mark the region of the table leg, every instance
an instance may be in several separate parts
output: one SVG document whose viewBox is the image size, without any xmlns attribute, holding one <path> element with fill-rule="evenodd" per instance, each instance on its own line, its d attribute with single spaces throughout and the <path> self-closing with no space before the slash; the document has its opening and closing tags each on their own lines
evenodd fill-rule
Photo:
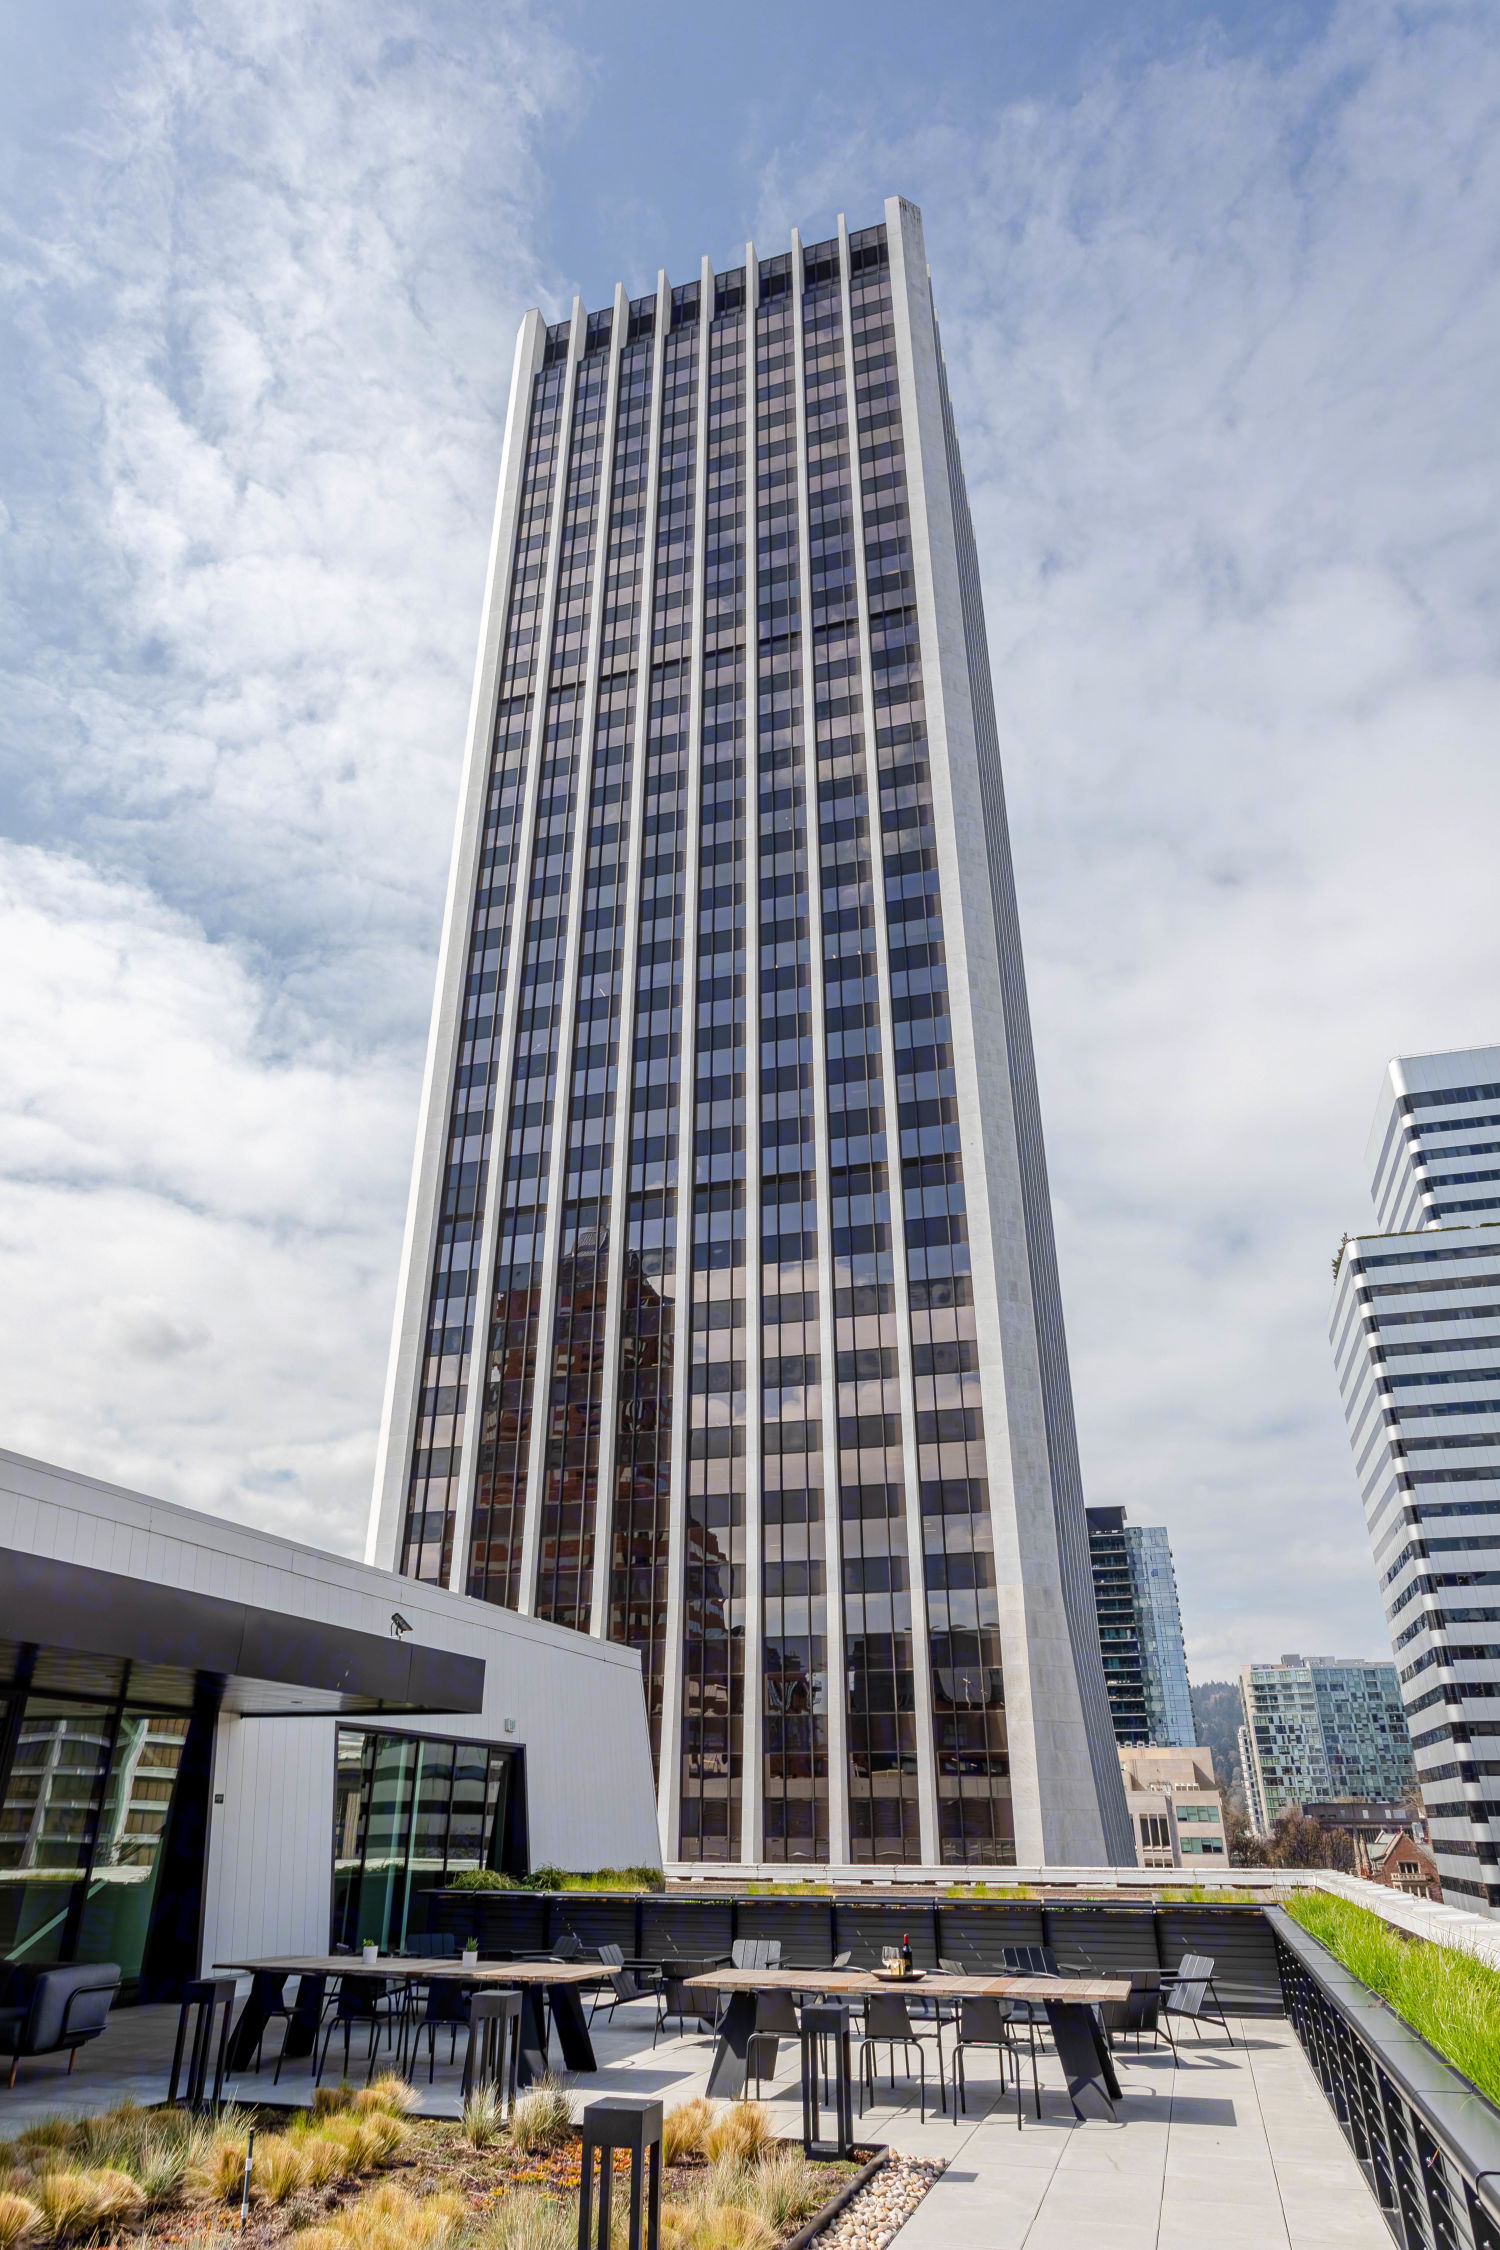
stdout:
<svg viewBox="0 0 1500 2250">
<path fill-rule="evenodd" d="M 578 1990 L 572 1984 L 558 1984 L 546 1988 L 565 2066 L 573 2072 L 594 2073 L 598 2068 Z"/>
<path fill-rule="evenodd" d="M 251 1988 L 232 2035 L 227 2064 L 229 2074 L 236 2075 L 249 2070 L 270 2018 L 270 2009 L 275 2004 L 286 1981 L 286 1975 L 258 1970 L 252 1977 Z"/>
<path fill-rule="evenodd" d="M 548 2068 L 547 2035 L 544 1993 L 540 1987 L 529 1985 L 521 1987 L 518 2082 L 524 2088 L 546 2074 Z"/>
<path fill-rule="evenodd" d="M 1115 2119 L 1114 2103 L 1120 2099 L 1120 2087 L 1093 2009 L 1086 2005 L 1049 2000 L 1044 2002 L 1058 2057 L 1065 2075 L 1069 2097 L 1076 2116 L 1081 2119 L 1098 2118 Z"/>
<path fill-rule="evenodd" d="M 755 2028 L 757 2005 L 755 1992 L 735 1991 L 720 2027 L 718 2042 L 706 2089 L 710 2098 L 740 2099 L 743 2095 L 747 2076 L 748 2047 Z"/>
<path fill-rule="evenodd" d="M 287 2060 L 304 2059 L 315 2055 L 319 2028 L 321 2023 L 328 1980 L 325 1975 L 303 1975 L 300 1979 L 295 2011 L 287 2026 L 284 2054 Z"/>
</svg>

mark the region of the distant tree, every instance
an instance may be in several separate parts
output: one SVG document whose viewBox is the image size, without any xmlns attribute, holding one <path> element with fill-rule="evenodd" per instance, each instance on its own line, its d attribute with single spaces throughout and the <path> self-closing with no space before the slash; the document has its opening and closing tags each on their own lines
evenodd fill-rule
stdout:
<svg viewBox="0 0 1500 2250">
<path fill-rule="evenodd" d="M 1237 1684 L 1229 1681 L 1211 1681 L 1193 1685 L 1190 1690 L 1197 1743 L 1211 1749 L 1214 1755 L 1217 1778 L 1243 1812 L 1245 1806 L 1243 1781 L 1239 1768 L 1237 1735 L 1242 1716 L 1242 1708 Z"/>
<path fill-rule="evenodd" d="M 1325 1868 L 1352 1873 L 1355 1865 L 1353 1842 L 1347 1831 L 1329 1828 L 1292 1806 L 1280 1815 L 1268 1836 L 1258 1836 L 1238 1808 L 1227 1804 L 1225 1816 L 1226 1841 L 1232 1866 L 1295 1869 Z"/>
<path fill-rule="evenodd" d="M 1296 1807 L 1290 1807 L 1280 1815 L 1265 1843 L 1266 1865 L 1290 1869 L 1324 1868 L 1353 1873 L 1355 1860 L 1353 1842 L 1347 1830 L 1328 1828 Z"/>
<path fill-rule="evenodd" d="M 1245 1814 L 1233 1799 L 1223 1798 L 1224 1824 L 1228 1855 L 1231 1865 L 1243 1867 L 1263 1866 L 1267 1864 L 1265 1840 L 1257 1835 Z"/>
</svg>

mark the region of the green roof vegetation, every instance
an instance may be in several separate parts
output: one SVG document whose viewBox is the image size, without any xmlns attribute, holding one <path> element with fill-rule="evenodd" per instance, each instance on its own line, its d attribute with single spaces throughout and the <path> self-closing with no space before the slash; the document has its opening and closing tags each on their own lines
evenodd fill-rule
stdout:
<svg viewBox="0 0 1500 2250">
<path fill-rule="evenodd" d="M 1384 2001 L 1493 2102 L 1500 2106 L 1500 1974 L 1466 1952 L 1407 1936 L 1369 1910 L 1329 1893 L 1306 1891 L 1286 1901 L 1284 1910 Z"/>
</svg>

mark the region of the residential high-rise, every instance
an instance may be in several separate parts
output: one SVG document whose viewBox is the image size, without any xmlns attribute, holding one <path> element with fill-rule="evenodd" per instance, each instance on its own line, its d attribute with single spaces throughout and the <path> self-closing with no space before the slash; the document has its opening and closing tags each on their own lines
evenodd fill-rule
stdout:
<svg viewBox="0 0 1500 2250">
<path fill-rule="evenodd" d="M 1128 1863 L 1134 1857 L 1099 1659 L 1048 1193 L 977 568 L 917 210 L 892 199 L 883 224 L 696 276 L 550 326 L 529 313 L 518 342 L 372 1524 L 371 1551 L 404 1569 L 641 1649 L 668 1860 Z"/>
<path fill-rule="evenodd" d="M 1380 1233 L 1347 1239 L 1337 1261 L 1331 1334 L 1343 1402 L 1436 1860 L 1445 1895 L 1458 1904 L 1500 1907 L 1500 1231 L 1500 1046 L 1393 1060 L 1366 1151 Z"/>
<path fill-rule="evenodd" d="M 1086 1510 L 1101 1653 L 1115 1736 L 1119 1745 L 1194 1746 L 1196 1739 L 1178 1596 L 1166 1527 L 1127 1525 L 1123 1508 L 1090 1508 Z"/>
<path fill-rule="evenodd" d="M 1240 1732 L 1240 1751 L 1252 1823 L 1264 1833 L 1287 1808 L 1315 1800 L 1399 1800 L 1415 1778 L 1395 1665 L 1356 1659 L 1303 1658 L 1293 1653 L 1274 1665 L 1250 1665 L 1241 1670 L 1240 1686 L 1244 1723 Z"/>
</svg>

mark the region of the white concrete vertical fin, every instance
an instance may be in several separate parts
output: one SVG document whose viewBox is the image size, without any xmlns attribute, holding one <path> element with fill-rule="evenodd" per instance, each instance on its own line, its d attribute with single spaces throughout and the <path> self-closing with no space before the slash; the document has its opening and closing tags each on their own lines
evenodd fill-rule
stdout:
<svg viewBox="0 0 1500 2250">
<path fill-rule="evenodd" d="M 447 1153 L 454 1076 L 461 1039 L 474 898 L 482 841 L 505 626 L 510 598 L 535 375 L 542 365 L 546 325 L 534 309 L 521 322 L 514 357 L 446 902 L 421 1098 L 420 1126 L 404 1232 L 394 1325 L 376 1464 L 365 1560 L 394 1570 L 399 1558 L 417 1424 L 432 1274 Z"/>
<path fill-rule="evenodd" d="M 522 817 L 517 826 L 513 889 L 509 912 L 508 969 L 494 1069 L 495 1106 L 480 1233 L 480 1252 L 459 1475 L 463 1548 L 456 1536 L 449 1583 L 460 1592 L 465 1587 L 477 1459 L 486 1400 L 494 1294 L 493 1275 L 502 1205 L 507 1134 L 521 997 L 525 933 L 545 737 L 551 647 L 572 410 L 575 363 L 570 357 L 561 400 L 544 566 L 541 579 L 530 735 L 526 758 Z M 573 325 L 575 329 L 582 310 L 575 299 Z"/>
<path fill-rule="evenodd" d="M 797 415 L 796 426 L 800 609 L 803 688 L 803 772 L 806 832 L 817 1217 L 825 1610 L 825 1721 L 828 1771 L 829 1859 L 838 1864 L 848 1860 L 847 1695 L 842 1593 L 842 1548 L 839 1496 L 838 1393 L 830 1173 L 819 785 L 809 487 L 803 249 L 797 228 L 791 231 Z"/>
<path fill-rule="evenodd" d="M 758 621 L 759 617 L 757 328 L 759 298 L 758 267 L 754 243 L 747 243 L 745 254 L 745 572 L 746 958 L 745 981 L 746 1037 L 746 1371 L 744 1645 L 741 1860 L 760 1861 L 763 1829 L 763 1665 L 764 1631 L 762 1552 L 762 1338 L 760 1050 Z"/>
<path fill-rule="evenodd" d="M 620 356 L 615 347 L 618 325 L 612 327 L 599 474 L 601 493 L 591 569 L 588 621 L 582 670 L 583 698 L 572 833 L 572 871 L 568 896 L 562 998 L 538 1322 L 531 1458 L 538 1508 L 545 1497 L 551 1383 L 556 1372 L 554 1348 L 563 1205 L 569 1152 L 573 1055 L 578 1013 L 578 968 L 587 867 L 599 697 L 612 472 L 620 383 Z M 523 1582 L 535 1601 L 538 1544 Z M 617 289 L 613 318 L 617 325 L 622 291 Z M 598 1573 L 598 1549 L 594 1549 L 594 1575 Z"/>
<path fill-rule="evenodd" d="M 691 1393 L 696 1093 L 696 1040 L 703 775 L 703 672 L 706 606 L 704 556 L 706 537 L 710 333 L 714 301 L 714 274 L 706 256 L 700 265 L 695 403 L 689 707 L 681 1038 L 678 1132 L 673 1409 L 663 1703 L 658 1792 L 658 1816 L 663 1855 L 678 1855 L 681 1796 L 687 1494 Z"/>
<path fill-rule="evenodd" d="M 929 739 L 933 818 L 942 891 L 957 1099 L 964 1124 L 963 1159 L 1006 1694 L 1017 1856 L 1094 1865 L 1107 1859 L 1101 1787 L 1119 1779 L 1112 1741 L 1100 1747 L 1111 1769 L 1096 1780 L 1078 1666 L 1098 1652 L 1077 1646 L 1064 1583 L 1065 1562 L 1046 1407 L 1029 1216 L 1022 1173 L 1011 1042 L 1030 1033 L 1008 1015 L 990 845 L 992 812 L 982 787 L 936 335 L 919 211 L 896 197 L 886 204 L 897 361 L 905 436 L 914 579 Z"/>
<path fill-rule="evenodd" d="M 924 1539 L 914 1385 L 887 910 L 871 642 L 871 620 L 857 414 L 848 232 L 841 216 L 840 227 L 846 375 L 849 399 L 857 584 L 859 606 L 867 816 L 869 821 L 882 1057 L 882 1090 L 886 1121 L 898 1365 L 913 1663 L 914 1718 L 917 1743 L 921 1859 L 928 1866 L 940 1860 L 933 1734 L 930 1647 L 925 1597 Z"/>
<path fill-rule="evenodd" d="M 627 1205 L 630 1072 L 625 1033 L 633 1014 L 628 977 L 633 977 L 631 945 L 635 875 L 639 857 L 642 822 L 639 803 L 644 761 L 632 721 L 629 742 L 630 796 L 620 805 L 627 843 L 623 889 L 626 923 L 616 1058 L 615 1098 L 610 1143 L 614 1151 L 606 1257 L 607 1285 L 603 1375 L 600 1398 L 590 1633 L 600 1638 L 607 1637 L 618 1411 L 625 1217 Z M 629 299 L 622 283 L 616 286 L 613 311 L 614 393 L 617 403 L 630 318 Z M 618 436 L 618 414 L 612 428 L 610 455 L 606 463 L 606 514 L 613 525 L 615 458 Z M 602 619 L 609 593 L 601 583 L 599 610 Z"/>
<path fill-rule="evenodd" d="M 632 775 L 625 896 L 625 923 L 618 1053 L 608 1281 L 610 1314 L 605 1382 L 601 1390 L 599 1480 L 600 1513 L 604 1520 L 602 1547 L 596 1532 L 594 1600 L 590 1631 L 608 1637 L 609 1575 L 612 1566 L 621 1335 L 629 1200 L 630 1142 L 636 1029 L 641 877 L 655 589 L 665 341 L 661 307 L 664 294 L 670 318 L 670 295 L 664 272 L 659 272 L 648 406 L 648 469 L 642 497 L 642 546 L 638 592 L 635 704 L 631 729 Z"/>
<path fill-rule="evenodd" d="M 621 1245 L 623 1230 L 621 1182 L 631 1163 L 621 1163 L 621 1089 L 625 1089 L 625 1132 L 630 1135 L 630 1072 L 621 1060 L 622 1045 L 614 1050 L 614 1115 L 608 1141 L 615 1155 L 609 1180 L 609 1219 L 605 1264 L 605 1371 L 598 1387 L 598 1459 L 594 1481 L 594 1576 L 589 1603 L 589 1631 L 602 1641 L 609 1630 L 609 1539 L 614 1521 L 614 1429 L 621 1404 Z M 598 618 L 603 649 L 603 622 L 609 594 L 605 580 L 614 515 L 614 462 L 622 423 L 618 419 L 626 339 L 630 332 L 630 301 L 622 281 L 616 281 L 609 349 L 615 364 L 609 371 L 609 399 L 613 402 L 603 466 L 605 531 L 598 569 Z M 630 741 L 630 799 L 621 799 L 621 820 L 625 829 L 625 900 L 630 900 L 630 862 L 639 845 L 640 820 L 631 817 L 641 761 L 633 737 Z M 615 1023 L 623 1028 L 628 1007 L 621 969 L 621 1009 Z"/>
</svg>

